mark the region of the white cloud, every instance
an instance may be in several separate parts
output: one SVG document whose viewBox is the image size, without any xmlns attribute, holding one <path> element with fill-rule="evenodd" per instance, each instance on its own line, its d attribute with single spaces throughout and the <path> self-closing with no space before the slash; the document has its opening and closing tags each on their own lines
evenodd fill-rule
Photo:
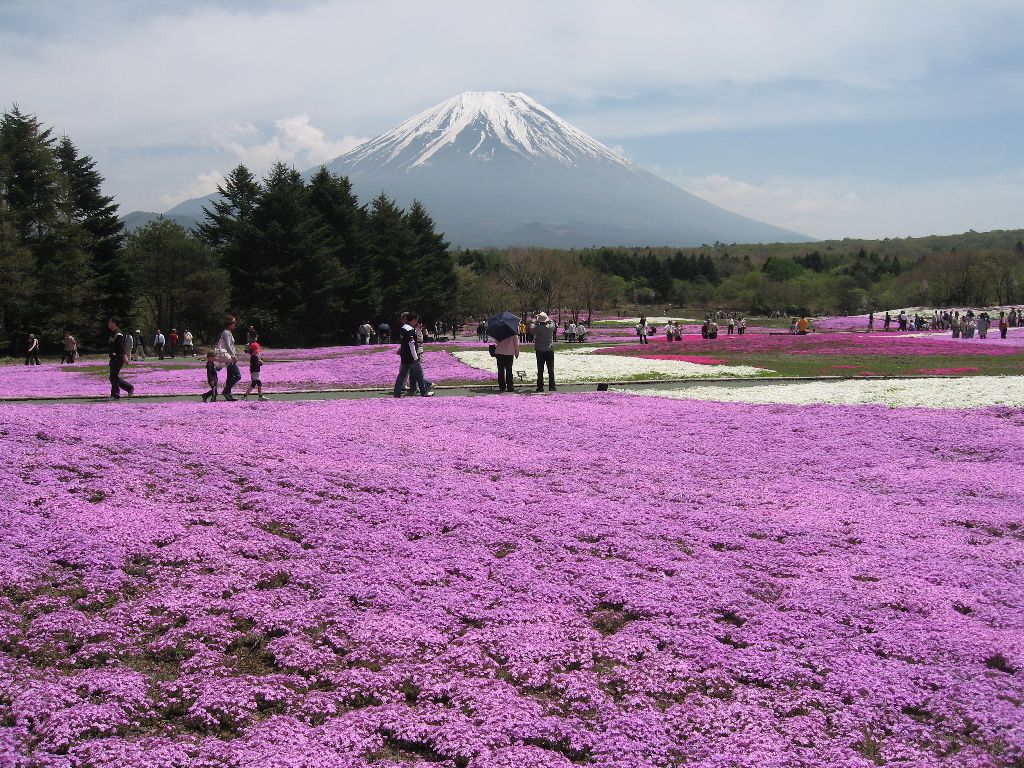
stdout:
<svg viewBox="0 0 1024 768">
<path fill-rule="evenodd" d="M 217 188 L 224 180 L 224 175 L 217 169 L 208 172 L 199 174 L 195 179 L 184 188 L 173 194 L 167 194 L 161 195 L 160 200 L 164 209 L 170 208 L 179 203 L 192 198 L 205 196 L 215 192 Z"/>
<path fill-rule="evenodd" d="M 323 130 L 312 125 L 308 114 L 301 114 L 276 120 L 274 134 L 264 141 L 259 130 L 251 124 L 227 123 L 216 127 L 210 131 L 210 137 L 217 146 L 229 152 L 253 170 L 261 171 L 278 161 L 294 165 L 302 169 L 322 164 L 352 149 L 368 139 L 364 137 L 345 136 L 338 140 L 329 140 Z"/>
</svg>

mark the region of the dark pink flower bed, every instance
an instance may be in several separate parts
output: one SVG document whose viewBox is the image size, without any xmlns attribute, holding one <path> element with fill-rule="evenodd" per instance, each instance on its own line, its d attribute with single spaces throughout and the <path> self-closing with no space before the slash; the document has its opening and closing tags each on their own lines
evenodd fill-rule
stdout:
<svg viewBox="0 0 1024 768">
<path fill-rule="evenodd" d="M 197 768 L 269 766 L 308 768 L 427 763 L 449 768 L 701 766 L 727 767 L 1016 766 L 1024 759 L 1024 468 L 1014 447 L 1024 442 L 1024 415 L 1012 410 L 942 411 L 855 407 L 742 406 L 593 394 L 539 397 L 512 413 L 483 398 L 236 404 L 231 414 L 189 403 L 0 407 L 0 431 L 6 454 L 0 476 L 0 765 L 21 768 Z"/>
<path fill-rule="evenodd" d="M 598 351 L 604 353 L 648 356 L 654 354 L 712 355 L 716 352 L 783 352 L 788 354 L 835 355 L 931 356 L 950 355 L 969 355 L 1000 356 L 1024 354 L 1024 328 L 1004 339 L 1000 339 L 997 332 L 986 339 L 954 339 L 946 335 L 913 336 L 879 333 L 866 334 L 837 333 L 798 335 L 784 333 L 770 334 L 766 333 L 728 336 L 719 335 L 717 339 L 706 340 L 699 337 L 687 336 L 678 342 L 668 342 L 652 337 L 650 345 L 634 344 L 614 347 Z"/>
</svg>

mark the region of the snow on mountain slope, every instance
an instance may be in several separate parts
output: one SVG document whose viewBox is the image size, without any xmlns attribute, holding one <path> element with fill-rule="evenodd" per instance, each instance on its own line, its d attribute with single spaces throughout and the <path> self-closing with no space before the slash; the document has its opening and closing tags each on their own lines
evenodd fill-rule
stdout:
<svg viewBox="0 0 1024 768">
<path fill-rule="evenodd" d="M 541 163 L 553 161 L 571 168 L 582 162 L 604 162 L 630 169 L 636 168 L 633 164 L 523 93 L 469 91 L 458 95 L 424 111 L 343 156 L 348 166 L 354 168 L 367 165 L 380 169 L 395 168 L 415 169 L 433 163 L 458 157 L 481 161 L 515 158 Z"/>
</svg>

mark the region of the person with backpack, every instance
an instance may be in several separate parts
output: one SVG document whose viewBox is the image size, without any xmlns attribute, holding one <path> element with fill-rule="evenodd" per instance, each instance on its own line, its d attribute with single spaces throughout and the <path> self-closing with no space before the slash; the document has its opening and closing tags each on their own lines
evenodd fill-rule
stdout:
<svg viewBox="0 0 1024 768">
<path fill-rule="evenodd" d="M 548 391 L 556 391 L 554 371 L 554 338 L 556 327 L 549 319 L 545 312 L 541 312 L 537 315 L 533 328 L 534 345 L 537 365 L 537 383 L 535 392 L 543 392 L 543 376 L 545 367 L 547 368 L 548 378 Z"/>
<path fill-rule="evenodd" d="M 28 334 L 28 345 L 26 353 L 25 365 L 40 365 L 41 363 L 39 357 L 39 340 L 32 334 Z"/>
<path fill-rule="evenodd" d="M 232 387 L 241 380 L 241 374 L 237 362 L 237 356 L 233 332 L 238 322 L 234 316 L 229 315 L 225 318 L 224 329 L 217 343 L 218 358 L 223 362 L 226 368 L 226 381 L 221 393 L 223 399 L 230 401 L 236 400 L 232 393 Z"/>
<path fill-rule="evenodd" d="M 65 330 L 63 341 L 63 352 L 61 360 L 62 365 L 65 361 L 71 365 L 75 362 L 77 355 L 77 342 L 73 335 L 69 332 Z"/>
<path fill-rule="evenodd" d="M 135 388 L 120 376 L 123 367 L 129 360 L 126 338 L 120 327 L 120 318 L 112 317 L 108 319 L 107 325 L 111 335 L 108 340 L 108 351 L 109 379 L 111 387 L 110 400 L 120 399 L 120 391 L 125 391 L 129 397 L 134 394 Z"/>
<path fill-rule="evenodd" d="M 417 348 L 417 343 L 415 329 L 419 322 L 418 314 L 411 312 L 405 315 L 405 321 L 401 327 L 399 334 L 400 338 L 399 344 L 400 366 L 399 373 L 395 382 L 393 394 L 396 399 L 402 397 L 405 388 L 406 378 L 411 379 L 413 384 L 419 388 L 421 396 L 428 397 L 434 395 L 433 384 L 424 379 L 421 358 Z"/>
</svg>

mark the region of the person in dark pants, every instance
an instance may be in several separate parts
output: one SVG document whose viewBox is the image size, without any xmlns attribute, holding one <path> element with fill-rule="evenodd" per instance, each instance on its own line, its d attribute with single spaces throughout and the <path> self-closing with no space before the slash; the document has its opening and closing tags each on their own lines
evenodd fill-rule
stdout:
<svg viewBox="0 0 1024 768">
<path fill-rule="evenodd" d="M 226 381 L 221 393 L 224 400 L 235 401 L 232 391 L 233 386 L 241 380 L 241 373 L 238 365 L 234 338 L 233 333 L 236 327 L 236 319 L 230 315 L 225 318 L 225 328 L 218 342 L 219 352 L 219 357 L 225 360 L 226 366 Z"/>
<path fill-rule="evenodd" d="M 175 329 L 172 329 L 167 338 L 171 358 L 175 358 L 177 356 L 179 337 Z"/>
<path fill-rule="evenodd" d="M 33 334 L 29 334 L 28 339 L 28 345 L 26 355 L 25 365 L 40 365 L 41 363 L 39 357 L 39 341 Z"/>
<path fill-rule="evenodd" d="M 543 392 L 543 377 L 545 365 L 547 367 L 549 391 L 556 391 L 554 372 L 554 341 L 555 327 L 545 312 L 541 312 L 537 316 L 533 329 L 533 334 L 537 367 L 537 379 L 536 392 Z"/>
<path fill-rule="evenodd" d="M 164 354 L 166 339 L 158 328 L 154 336 L 154 349 L 160 360 L 164 360 Z"/>
<path fill-rule="evenodd" d="M 406 379 L 410 379 L 414 387 L 418 388 L 421 396 L 429 397 L 434 395 L 433 383 L 425 380 L 423 372 L 420 353 L 418 349 L 415 330 L 420 322 L 416 313 L 403 314 L 404 322 L 399 332 L 400 342 L 399 352 L 400 356 L 400 369 L 394 385 L 394 397 L 398 398 L 403 396 Z"/>
<path fill-rule="evenodd" d="M 124 390 L 130 397 L 134 392 L 134 387 L 123 379 L 120 374 L 123 366 L 128 362 L 128 353 L 126 345 L 126 338 L 120 328 L 120 319 L 116 317 L 111 317 L 107 324 L 111 334 L 108 344 L 109 368 L 109 378 L 111 386 L 110 399 L 120 399 L 120 391 Z"/>
<path fill-rule="evenodd" d="M 497 361 L 499 392 L 510 392 L 515 391 L 512 366 L 514 358 L 519 356 L 519 340 L 517 334 L 513 334 L 495 344 L 495 356 Z"/>
</svg>

